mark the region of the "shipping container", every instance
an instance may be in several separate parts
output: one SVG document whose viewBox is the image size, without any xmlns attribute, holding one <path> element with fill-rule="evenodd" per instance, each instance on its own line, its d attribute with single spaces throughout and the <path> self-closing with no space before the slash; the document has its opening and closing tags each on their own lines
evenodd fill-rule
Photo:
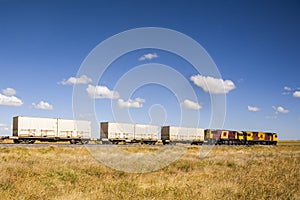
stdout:
<svg viewBox="0 0 300 200">
<path fill-rule="evenodd" d="M 124 123 L 105 122 L 101 122 L 100 125 L 100 139 L 107 139 L 113 141 L 117 141 L 134 140 L 134 132 L 135 126 L 134 124 Z"/>
<path fill-rule="evenodd" d="M 24 137 L 56 137 L 57 135 L 57 119 L 52 118 L 48 118 L 28 117 L 18 116 L 13 118 L 13 136 Z"/>
<path fill-rule="evenodd" d="M 73 144 L 74 143 L 86 143 L 90 139 L 91 133 L 91 122 L 89 121 L 78 120 L 74 120 L 55 118 L 47 118 L 31 117 L 17 116 L 13 118 L 13 138 L 15 143 L 25 142 L 26 143 L 33 143 L 37 140 L 42 141 L 68 141 Z"/>
<path fill-rule="evenodd" d="M 100 125 L 100 137 L 102 141 L 106 141 L 106 140 L 110 141 L 114 143 L 125 142 L 134 142 L 155 143 L 158 139 L 158 133 L 160 129 L 158 126 L 142 124 L 119 123 L 109 122 L 101 122 Z"/>
<path fill-rule="evenodd" d="M 186 127 L 168 126 L 163 126 L 161 129 L 161 138 L 164 143 L 168 143 L 173 142 L 178 143 L 176 142 L 183 143 L 198 144 L 202 144 L 204 140 L 204 129 L 202 128 L 192 128 Z"/>
</svg>

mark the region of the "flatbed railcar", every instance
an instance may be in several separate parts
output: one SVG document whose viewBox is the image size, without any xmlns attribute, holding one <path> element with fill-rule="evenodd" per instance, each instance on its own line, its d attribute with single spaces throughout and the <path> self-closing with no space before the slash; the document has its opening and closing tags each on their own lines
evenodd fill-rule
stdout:
<svg viewBox="0 0 300 200">
<path fill-rule="evenodd" d="M 32 144 L 36 141 L 47 142 L 51 142 L 64 141 L 69 142 L 72 144 L 82 143 L 80 144 L 88 143 L 91 137 L 91 122 L 82 120 L 73 120 L 57 118 L 45 118 L 33 117 L 17 116 L 13 118 L 13 136 L 9 139 L 13 139 L 14 143 L 23 143 Z"/>
<path fill-rule="evenodd" d="M 105 122 L 101 122 L 100 125 L 100 140 L 104 143 L 120 144 L 125 143 L 134 143 L 151 144 L 155 144 L 160 141 L 158 134 L 159 136 L 160 127 L 155 125 L 138 124 L 126 123 Z"/>
<path fill-rule="evenodd" d="M 161 128 L 161 139 L 164 144 L 171 144 L 182 143 L 198 145 L 202 145 L 204 141 L 204 129 L 202 128 L 181 127 L 177 126 L 164 126 L 162 127 Z"/>
</svg>

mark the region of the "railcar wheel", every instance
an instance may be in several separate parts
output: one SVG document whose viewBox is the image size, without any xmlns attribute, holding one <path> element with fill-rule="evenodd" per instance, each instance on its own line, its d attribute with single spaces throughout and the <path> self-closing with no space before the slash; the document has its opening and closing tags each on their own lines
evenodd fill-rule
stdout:
<svg viewBox="0 0 300 200">
<path fill-rule="evenodd" d="M 34 144 L 35 142 L 35 140 L 28 140 L 27 143 L 30 144 Z"/>
<path fill-rule="evenodd" d="M 87 140 L 81 140 L 81 144 L 88 144 L 90 142 Z"/>
<path fill-rule="evenodd" d="M 71 141 L 70 139 L 70 144 L 75 144 L 76 141 L 73 139 Z"/>
<path fill-rule="evenodd" d="M 20 144 L 21 141 L 17 139 L 15 139 L 12 141 L 16 144 Z"/>
</svg>

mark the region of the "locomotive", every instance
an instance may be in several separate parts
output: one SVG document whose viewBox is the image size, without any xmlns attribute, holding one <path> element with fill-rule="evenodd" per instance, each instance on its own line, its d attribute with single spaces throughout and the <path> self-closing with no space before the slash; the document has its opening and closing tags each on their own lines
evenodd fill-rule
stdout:
<svg viewBox="0 0 300 200">
<path fill-rule="evenodd" d="M 208 144 L 217 144 L 222 145 L 220 144 L 235 145 L 252 145 L 256 144 L 265 145 L 276 145 L 278 141 L 278 137 L 276 133 L 263 132 L 243 131 L 222 130 L 218 130 L 206 129 L 204 135 L 204 142 Z"/>
</svg>

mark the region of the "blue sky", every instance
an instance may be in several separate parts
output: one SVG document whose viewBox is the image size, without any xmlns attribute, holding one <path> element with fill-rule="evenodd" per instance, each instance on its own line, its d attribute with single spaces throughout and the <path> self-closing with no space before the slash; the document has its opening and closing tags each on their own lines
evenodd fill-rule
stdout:
<svg viewBox="0 0 300 200">
<path fill-rule="evenodd" d="M 300 69 L 300 1 L 154 1 L 16 1 L 0 0 L 0 67 L 1 71 L 0 88 L 0 135 L 10 135 L 12 117 L 17 115 L 32 116 L 72 118 L 72 95 L 74 82 L 69 77 L 76 77 L 79 68 L 86 57 L 99 43 L 116 34 L 130 29 L 144 27 L 161 27 L 178 31 L 192 38 L 204 47 L 216 64 L 224 81 L 229 80 L 235 85 L 226 94 L 226 116 L 224 128 L 229 129 L 258 130 L 278 132 L 280 139 L 300 139 L 300 92 L 300 83 L 299 79 Z M 191 77 L 199 74 L 187 61 L 171 53 L 156 49 L 141 49 L 122 56 L 113 62 L 98 84 L 102 92 L 107 89 L 105 98 L 93 98 L 98 121 L 114 121 L 110 103 L 118 105 L 124 110 L 128 109 L 134 121 L 140 123 L 151 123 L 149 112 L 158 112 L 166 124 L 177 125 L 180 121 L 180 109 L 200 116 L 199 126 L 208 128 L 211 113 L 209 93 L 205 91 L 204 87 L 192 81 Z M 159 63 L 172 67 L 187 79 L 197 95 L 197 99 L 184 105 L 177 101 L 172 91 L 158 85 L 146 85 L 134 91 L 130 101 L 122 96 L 120 91 L 114 90 L 117 81 L 130 70 L 140 64 Z M 89 82 L 89 77 L 84 77 L 82 86 L 87 88 L 90 83 L 93 88 L 97 87 Z M 114 91 L 116 96 L 111 96 Z"/>
</svg>

